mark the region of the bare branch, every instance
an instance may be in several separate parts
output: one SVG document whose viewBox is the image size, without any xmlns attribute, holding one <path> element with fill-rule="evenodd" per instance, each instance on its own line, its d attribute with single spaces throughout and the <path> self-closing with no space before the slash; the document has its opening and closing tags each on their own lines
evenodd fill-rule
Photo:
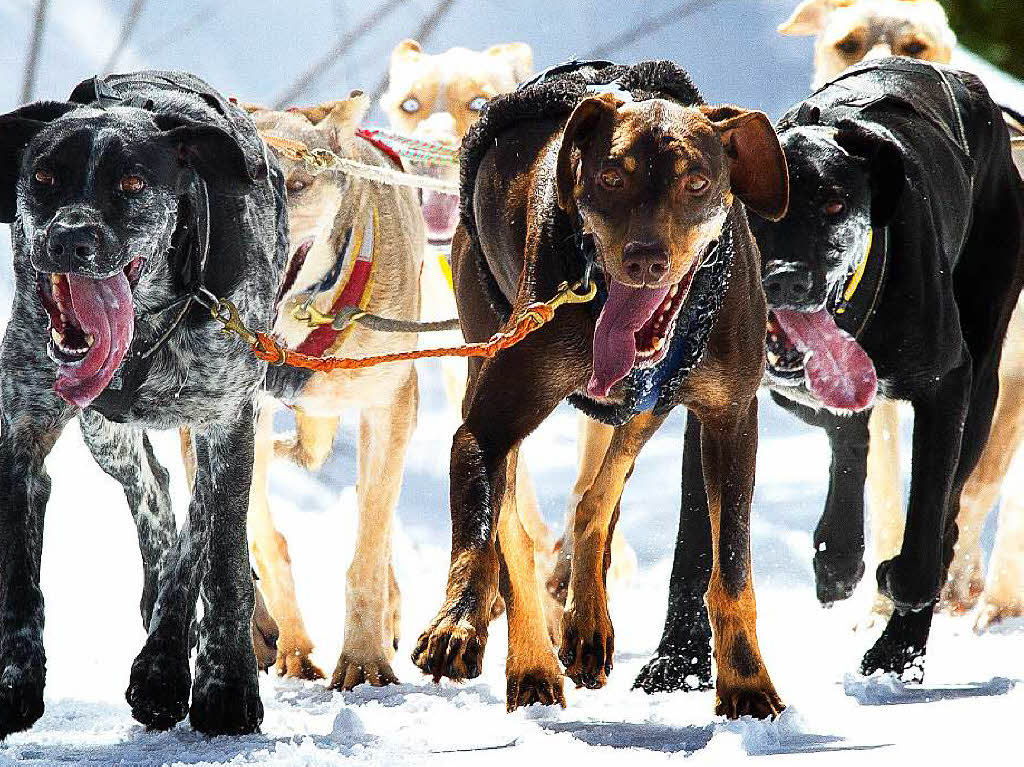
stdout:
<svg viewBox="0 0 1024 767">
<path fill-rule="evenodd" d="M 129 41 L 136 27 L 145 5 L 145 0 L 132 0 L 125 17 L 117 44 L 102 68 L 102 74 L 109 74 L 127 47 Z"/>
<path fill-rule="evenodd" d="M 32 34 L 24 75 L 21 99 L 23 103 L 31 100 L 34 90 L 45 23 L 48 0 L 37 0 L 35 7 Z"/>
<path fill-rule="evenodd" d="M 676 23 L 698 11 L 706 10 L 721 0 L 691 0 L 679 4 L 668 10 L 659 14 L 649 17 L 643 22 L 594 47 L 583 56 L 584 60 L 599 58 L 613 54 L 652 34 Z"/>
</svg>

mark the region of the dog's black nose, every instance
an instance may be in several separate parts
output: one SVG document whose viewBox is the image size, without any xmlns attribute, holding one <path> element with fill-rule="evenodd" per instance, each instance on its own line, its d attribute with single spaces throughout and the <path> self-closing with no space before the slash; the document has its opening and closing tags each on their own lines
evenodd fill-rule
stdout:
<svg viewBox="0 0 1024 767">
<path fill-rule="evenodd" d="M 781 308 L 803 309 L 811 299 L 814 282 L 812 272 L 802 265 L 786 263 L 770 266 L 763 280 L 763 285 L 768 302 L 772 307 Z"/>
<path fill-rule="evenodd" d="M 667 274 L 669 267 L 669 256 L 667 251 L 662 245 L 655 243 L 634 241 L 627 244 L 623 250 L 623 267 L 627 276 L 632 280 L 638 283 L 651 285 L 659 282 Z"/>
<path fill-rule="evenodd" d="M 47 248 L 49 253 L 53 258 L 69 265 L 82 260 L 93 260 L 97 253 L 99 242 L 99 233 L 96 227 L 88 224 L 66 224 L 59 222 L 55 222 L 51 226 L 47 239 Z"/>
</svg>

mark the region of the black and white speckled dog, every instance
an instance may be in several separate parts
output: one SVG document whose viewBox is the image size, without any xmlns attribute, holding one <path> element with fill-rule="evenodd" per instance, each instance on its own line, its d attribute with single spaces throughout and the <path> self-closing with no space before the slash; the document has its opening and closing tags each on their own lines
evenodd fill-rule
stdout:
<svg viewBox="0 0 1024 767">
<path fill-rule="evenodd" d="M 193 728 L 210 734 L 256 731 L 263 717 L 250 632 L 253 598 L 245 526 L 253 453 L 253 399 L 266 371 L 237 338 L 226 335 L 201 304 L 213 295 L 233 300 L 247 325 L 268 327 L 287 249 L 283 180 L 246 114 L 194 77 L 176 73 L 149 72 L 85 81 L 66 102 L 39 102 L 0 117 L 0 221 L 12 223 L 17 295 L 0 356 L 0 737 L 28 727 L 42 715 L 45 668 L 42 597 L 39 582 L 43 519 L 51 484 L 42 463 L 68 420 L 78 415 L 86 440 L 102 467 L 123 484 L 138 525 L 146 572 L 143 614 L 150 636 L 133 666 L 127 696 L 136 719 L 151 727 L 170 727 L 190 712 Z M 142 429 L 190 426 L 195 436 L 198 473 L 187 526 L 173 548 L 174 523 L 167 502 L 166 474 L 155 461 Z M 190 710 L 189 632 L 200 587 L 206 604 Z"/>
</svg>

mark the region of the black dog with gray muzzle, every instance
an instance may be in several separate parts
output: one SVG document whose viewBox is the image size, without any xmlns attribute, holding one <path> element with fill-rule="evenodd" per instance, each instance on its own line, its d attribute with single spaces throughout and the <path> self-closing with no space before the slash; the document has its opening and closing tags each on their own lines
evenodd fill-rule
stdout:
<svg viewBox="0 0 1024 767">
<path fill-rule="evenodd" d="M 246 325 L 268 328 L 287 250 L 283 179 L 246 114 L 193 76 L 178 73 L 149 72 L 85 81 L 67 102 L 37 102 L 0 117 L 0 221 L 12 224 L 16 294 L 0 357 L 0 737 L 29 727 L 42 715 L 45 668 L 42 597 L 39 582 L 43 519 L 51 485 L 43 462 L 65 425 L 77 415 L 87 443 L 103 469 L 123 483 L 138 529 L 145 571 L 142 611 L 149 638 L 133 666 L 127 696 L 135 717 L 148 726 L 166 729 L 190 714 L 193 728 L 211 734 L 252 732 L 263 719 L 249 625 L 254 602 L 245 528 L 253 454 L 253 402 L 266 370 L 238 338 L 223 333 L 207 307 L 219 296 L 236 303 Z M 167 474 L 156 462 L 143 428 L 192 428 L 198 469 L 187 527 L 174 545 L 174 523 L 167 497 Z M 189 669 L 190 630 L 200 586 L 206 607 L 193 686 Z"/>
</svg>

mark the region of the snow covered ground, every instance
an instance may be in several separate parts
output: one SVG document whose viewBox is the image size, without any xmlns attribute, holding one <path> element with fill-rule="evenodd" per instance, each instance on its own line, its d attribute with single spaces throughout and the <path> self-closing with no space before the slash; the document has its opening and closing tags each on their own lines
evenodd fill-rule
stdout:
<svg viewBox="0 0 1024 767">
<path fill-rule="evenodd" d="M 865 585 L 850 602 L 825 611 L 813 599 L 810 534 L 823 499 L 828 458 L 826 441 L 764 401 L 753 532 L 762 653 L 789 708 L 774 724 L 747 720 L 731 723 L 714 716 L 712 693 L 646 695 L 629 687 L 659 640 L 676 523 L 682 418 L 674 415 L 644 453 L 626 493 L 621 523 L 638 553 L 641 568 L 631 583 L 612 592 L 612 613 L 616 628 L 616 666 L 606 690 L 567 690 L 568 709 L 533 708 L 504 713 L 505 618 L 493 626 L 483 676 L 464 685 L 430 683 L 408 660 L 412 644 L 441 601 L 448 559 L 447 452 L 455 423 L 443 404 L 435 368 L 423 373 L 425 396 L 400 502 L 395 554 L 404 607 L 402 641 L 395 668 L 403 684 L 336 694 L 320 684 L 260 677 L 266 716 L 260 735 L 206 739 L 183 723 L 169 733 L 148 733 L 132 719 L 123 695 L 132 658 L 144 642 L 137 609 L 141 580 L 134 530 L 120 488 L 94 466 L 72 424 L 48 461 L 53 483 L 43 561 L 48 669 L 45 715 L 31 731 L 11 736 L 0 747 L 0 764 L 456 764 L 487 760 L 502 765 L 558 760 L 596 764 L 656 764 L 691 756 L 693 763 L 730 764 L 763 754 L 787 761 L 814 752 L 817 765 L 857 763 L 906 764 L 908 759 L 999 759 L 1019 750 L 1024 687 L 1024 636 L 1009 629 L 976 638 L 969 619 L 938 618 L 931 638 L 926 688 L 904 689 L 890 681 L 849 676 L 872 637 L 851 632 L 871 594 Z M 272 473 L 272 507 L 291 547 L 299 595 L 321 666 L 332 668 L 341 643 L 344 614 L 343 583 L 354 533 L 354 428 L 347 424 L 329 463 L 315 476 L 279 463 Z M 530 441 L 524 453 L 534 473 L 546 518 L 557 526 L 574 471 L 575 414 L 563 408 Z M 184 511 L 184 485 L 173 434 L 158 441 L 158 451 L 175 476 L 176 508 Z"/>
</svg>

